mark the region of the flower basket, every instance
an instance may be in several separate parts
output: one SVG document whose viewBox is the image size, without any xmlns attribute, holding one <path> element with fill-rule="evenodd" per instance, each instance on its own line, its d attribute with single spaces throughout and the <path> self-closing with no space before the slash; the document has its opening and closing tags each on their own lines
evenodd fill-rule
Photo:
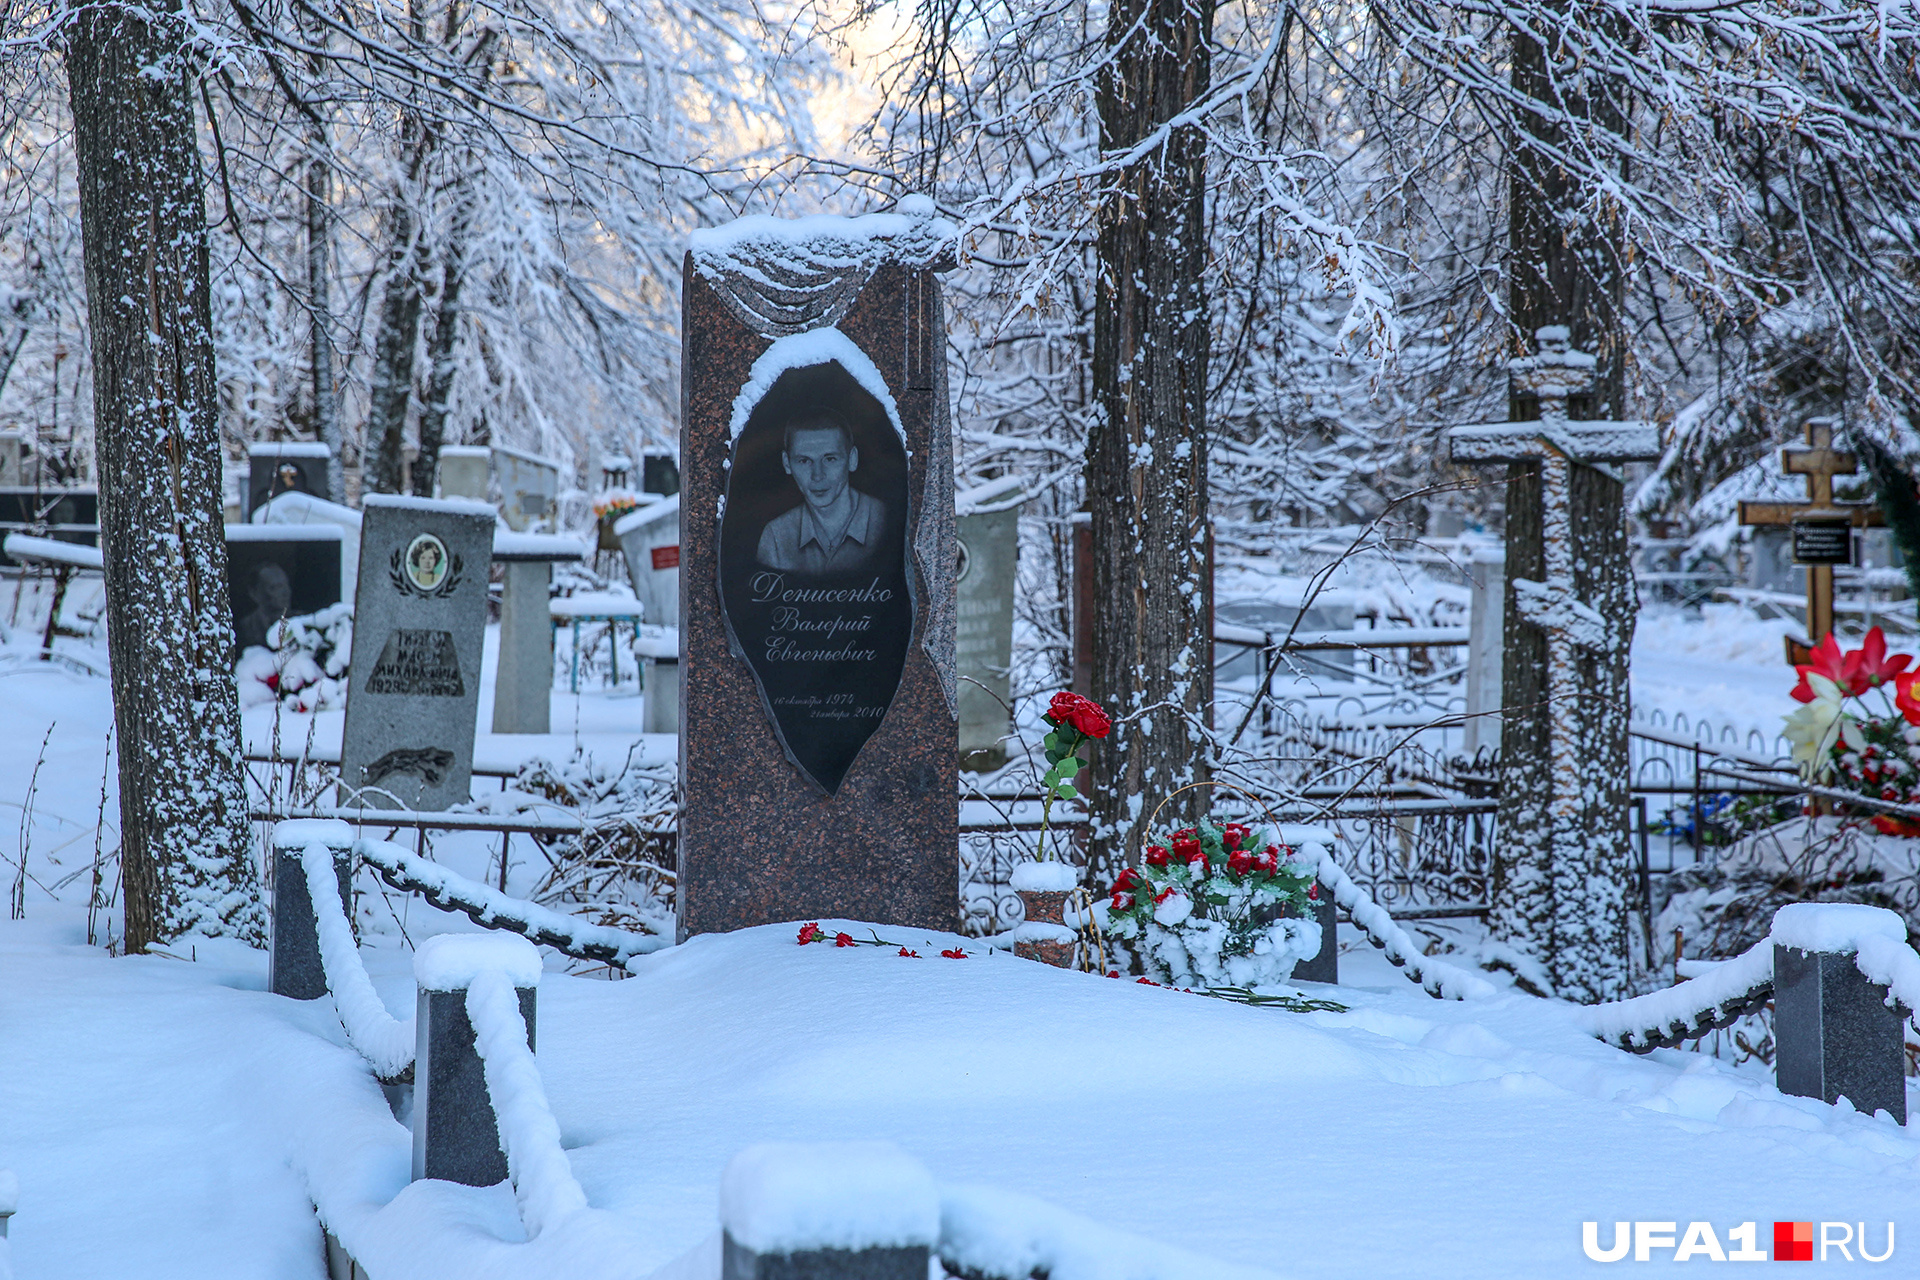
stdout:
<svg viewBox="0 0 1920 1280">
<path fill-rule="evenodd" d="M 1294 860 L 1294 851 L 1280 842 L 1277 822 L 1260 828 L 1237 822 L 1213 822 L 1203 815 L 1191 826 L 1173 832 L 1163 843 L 1148 844 L 1140 866 L 1123 869 L 1111 890 L 1104 917 L 1110 935 L 1133 945 L 1152 977 L 1175 986 L 1252 988 L 1290 982 L 1296 963 L 1318 955 L 1323 933 L 1312 908 L 1318 894 L 1313 871 Z M 1167 797 L 1146 824 L 1150 834 L 1165 804 L 1183 791 L 1202 786 L 1224 785 L 1260 805 L 1258 800 L 1230 784 L 1193 783 Z"/>
</svg>

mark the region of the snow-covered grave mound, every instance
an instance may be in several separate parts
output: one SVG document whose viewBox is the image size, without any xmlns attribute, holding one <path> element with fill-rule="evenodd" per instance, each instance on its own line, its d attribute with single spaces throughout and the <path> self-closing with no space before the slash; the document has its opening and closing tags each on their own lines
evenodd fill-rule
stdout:
<svg viewBox="0 0 1920 1280">
<path fill-rule="evenodd" d="M 325 1000 L 299 1003 L 264 993 L 265 957 L 235 946 L 198 946 L 185 958 L 110 959 L 79 945 L 76 918 L 50 912 L 0 928 L 0 1161 L 21 1179 L 12 1240 L 21 1276 L 321 1277 L 322 1241 L 313 1203 L 375 1278 L 710 1276 L 725 1168 L 740 1151 L 763 1142 L 893 1142 L 932 1173 L 947 1211 L 1073 1255 L 1055 1280 L 1141 1280 L 1203 1259 L 1283 1277 L 1546 1276 L 1578 1270 L 1582 1221 L 1707 1220 L 1720 1228 L 1772 1219 L 1898 1220 L 1920 1174 L 1920 1134 L 1775 1090 L 1767 1073 L 1667 1049 L 1636 1058 L 1594 1040 L 1575 1008 L 1515 995 L 1463 1001 L 1432 1000 L 1371 954 L 1343 956 L 1345 1013 L 1294 1014 L 1039 966 L 946 934 L 839 921 L 822 925 L 909 948 L 798 946 L 788 924 L 710 937 L 630 961 L 631 980 L 541 975 L 537 1065 L 569 1163 L 590 1205 L 527 1240 L 511 1189 L 408 1182 L 411 1142 Z M 411 955 L 379 946 L 365 952 L 381 1000 L 400 1019 L 413 1012 Z M 1128 1238 L 1167 1252 L 1154 1272 Z"/>
</svg>

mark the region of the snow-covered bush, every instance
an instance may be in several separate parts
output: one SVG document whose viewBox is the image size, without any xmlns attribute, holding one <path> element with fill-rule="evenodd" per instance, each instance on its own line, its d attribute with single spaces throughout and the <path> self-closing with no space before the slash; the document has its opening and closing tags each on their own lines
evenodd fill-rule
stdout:
<svg viewBox="0 0 1920 1280">
<path fill-rule="evenodd" d="M 1124 868 L 1114 885 L 1105 912 L 1108 933 L 1135 946 L 1144 965 L 1162 980 L 1177 985 L 1254 987 L 1288 981 L 1297 962 L 1318 954 L 1322 930 L 1311 909 L 1317 892 L 1312 870 L 1298 863 L 1272 832 L 1230 822 L 1217 826 L 1202 818 L 1196 826 L 1175 832 L 1166 845 L 1149 845 L 1140 868 Z"/>
<path fill-rule="evenodd" d="M 352 645 L 352 605 L 342 602 L 308 615 L 284 619 L 270 628 L 267 646 L 248 646 L 240 655 L 234 668 L 242 708 L 280 702 L 290 711 L 307 712 L 344 707 L 346 695 L 346 677 Z"/>
</svg>

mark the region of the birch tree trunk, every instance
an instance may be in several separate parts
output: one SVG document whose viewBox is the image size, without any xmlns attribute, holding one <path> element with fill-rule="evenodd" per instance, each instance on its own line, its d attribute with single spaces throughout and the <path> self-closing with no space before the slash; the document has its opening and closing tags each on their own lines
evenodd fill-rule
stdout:
<svg viewBox="0 0 1920 1280">
<path fill-rule="evenodd" d="M 1609 635 L 1602 653 L 1579 652 L 1570 677 L 1550 688 L 1547 636 L 1520 614 L 1514 583 L 1547 576 L 1540 464 L 1513 464 L 1506 486 L 1506 565 L 1499 838 L 1489 879 L 1492 935 L 1540 963 L 1555 993 L 1591 1003 L 1625 993 L 1628 889 L 1635 873 L 1629 826 L 1628 660 L 1636 612 L 1621 477 L 1613 469 L 1573 464 L 1567 499 L 1576 595 L 1602 615 Z M 1564 95 L 1548 61 L 1560 52 L 1517 26 L 1513 32 L 1513 86 L 1541 107 L 1523 117 L 1526 135 L 1515 140 L 1509 163 L 1509 312 L 1520 354 L 1531 354 L 1539 327 L 1568 325 L 1574 347 L 1599 357 L 1590 392 L 1569 399 L 1570 418 L 1620 419 L 1626 410 L 1622 308 L 1625 271 L 1618 233 L 1596 222 L 1582 206 L 1588 193 L 1551 155 L 1566 143 L 1562 113 L 1619 116 L 1617 102 Z M 1549 731 L 1556 716 L 1573 720 L 1581 785 L 1573 830 L 1556 835 L 1549 811 L 1555 794 Z M 1539 419 L 1538 398 L 1517 392 L 1509 399 L 1511 420 Z"/>
<path fill-rule="evenodd" d="M 1100 213 L 1092 366 L 1098 415 L 1087 446 L 1085 493 L 1091 516 L 1093 588 L 1091 695 L 1115 714 L 1114 736 L 1092 753 L 1090 868 L 1097 877 L 1110 874 L 1136 851 L 1150 808 L 1182 784 L 1208 776 L 1204 731 L 1213 691 L 1206 549 L 1209 539 L 1205 400 L 1210 316 L 1204 280 L 1206 139 L 1201 127 L 1179 126 L 1114 179 Z M 1108 13 L 1109 58 L 1097 88 L 1103 147 L 1108 154 L 1135 148 L 1206 93 L 1209 83 L 1213 0 L 1119 0 Z"/>
<path fill-rule="evenodd" d="M 462 291 L 466 268 L 466 243 L 471 222 L 471 193 L 463 187 L 442 251 L 441 289 L 435 310 L 434 326 L 428 342 L 429 380 L 419 419 L 419 449 L 412 475 L 412 489 L 416 496 L 433 497 L 439 453 L 443 444 L 456 365 L 453 356 L 457 346 Z"/>
<path fill-rule="evenodd" d="M 190 40 L 177 4 L 155 9 L 105 4 L 79 9 L 71 28 L 67 64 L 79 178 L 83 248 L 91 330 L 97 456 L 112 684 L 117 729 L 126 949 L 134 951 L 188 934 L 235 936 L 264 944 L 265 932 L 245 803 L 228 597 L 206 228 L 188 64 L 179 52 Z"/>
</svg>

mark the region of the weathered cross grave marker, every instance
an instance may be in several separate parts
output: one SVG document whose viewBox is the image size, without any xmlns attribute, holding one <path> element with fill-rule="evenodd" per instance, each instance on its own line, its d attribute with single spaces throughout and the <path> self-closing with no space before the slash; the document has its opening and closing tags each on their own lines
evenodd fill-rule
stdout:
<svg viewBox="0 0 1920 1280">
<path fill-rule="evenodd" d="M 1540 526 L 1509 518 L 1506 555 L 1504 711 L 1501 754 L 1500 841 L 1489 882 L 1495 936 L 1520 945 L 1545 963 L 1555 988 L 1576 999 L 1613 999 L 1624 984 L 1626 899 L 1632 861 L 1626 810 L 1628 787 L 1626 657 L 1631 641 L 1634 611 L 1624 522 L 1617 503 L 1579 503 L 1582 509 L 1614 512 L 1613 519 L 1575 518 L 1576 489 L 1621 483 L 1605 464 L 1658 457 L 1659 429 L 1648 422 L 1570 421 L 1566 401 L 1591 383 L 1596 358 L 1570 348 L 1568 328 L 1552 325 L 1538 330 L 1539 354 L 1511 362 L 1515 393 L 1538 396 L 1540 419 L 1456 427 L 1449 435 L 1455 463 L 1505 463 L 1538 479 Z M 1544 638 L 1544 671 L 1524 663 Z"/>
<path fill-rule="evenodd" d="M 938 270 L 951 251 L 951 229 L 928 210 L 860 218 L 748 219 L 694 237 L 685 268 L 681 495 L 681 818 L 678 910 L 680 935 L 821 915 L 950 927 L 958 910 L 953 491 Z"/>
<path fill-rule="evenodd" d="M 494 521 L 493 508 L 477 503 L 371 494 L 365 502 L 341 771 L 344 804 L 437 811 L 469 799 Z"/>
<path fill-rule="evenodd" d="M 228 560 L 228 593 L 232 605 L 236 645 L 241 648 L 268 644 L 274 625 L 286 618 L 312 614 L 342 599 L 342 529 L 330 524 L 289 525 L 273 524 L 226 525 Z"/>
<path fill-rule="evenodd" d="M 1832 633 L 1834 617 L 1834 565 L 1853 563 L 1852 529 L 1883 525 L 1885 519 L 1876 503 L 1837 503 L 1833 497 L 1833 477 L 1857 473 L 1857 460 L 1853 454 L 1833 447 L 1833 419 L 1813 417 L 1805 426 L 1805 444 L 1782 446 L 1782 468 L 1788 475 L 1804 475 L 1808 498 L 1806 502 L 1740 501 L 1739 521 L 1743 526 L 1791 529 L 1793 561 L 1805 567 L 1807 642 L 1787 638 L 1787 661 L 1802 663 L 1810 660 L 1804 651 Z"/>
</svg>

